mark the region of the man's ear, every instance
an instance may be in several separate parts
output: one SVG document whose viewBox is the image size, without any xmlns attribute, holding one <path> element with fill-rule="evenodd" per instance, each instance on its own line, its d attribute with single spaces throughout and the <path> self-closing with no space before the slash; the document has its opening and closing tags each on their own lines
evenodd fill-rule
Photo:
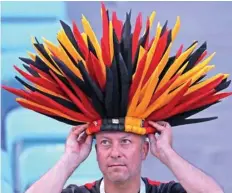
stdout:
<svg viewBox="0 0 232 193">
<path fill-rule="evenodd" d="M 148 141 L 144 141 L 142 148 L 142 159 L 145 160 L 148 154 L 149 150 L 149 142 Z"/>
<path fill-rule="evenodd" d="M 95 144 L 95 150 L 97 153 L 97 144 Z"/>
<path fill-rule="evenodd" d="M 96 158 L 98 162 L 98 157 L 97 148 L 97 144 L 95 144 L 95 148 Z"/>
</svg>

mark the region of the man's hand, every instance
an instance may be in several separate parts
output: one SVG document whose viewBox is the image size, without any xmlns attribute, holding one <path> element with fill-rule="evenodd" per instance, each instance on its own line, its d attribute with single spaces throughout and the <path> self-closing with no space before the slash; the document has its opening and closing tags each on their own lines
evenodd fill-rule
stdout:
<svg viewBox="0 0 232 193">
<path fill-rule="evenodd" d="M 74 171 L 88 156 L 91 150 L 92 144 L 92 136 L 86 136 L 85 131 L 88 126 L 89 125 L 81 125 L 79 126 L 73 127 L 66 141 L 65 152 L 58 162 L 45 174 L 29 188 L 26 192 L 27 193 L 61 193 L 66 182 L 71 175 Z"/>
<path fill-rule="evenodd" d="M 158 159 L 164 163 L 165 163 L 166 159 L 166 151 L 172 149 L 172 132 L 171 127 L 169 124 L 169 123 L 163 121 L 157 122 L 155 122 L 149 121 L 149 123 L 152 127 L 156 128 L 159 134 L 159 136 L 155 136 L 154 134 L 150 134 L 148 135 L 150 143 L 150 148 L 152 155 L 156 156 Z"/>
<path fill-rule="evenodd" d="M 199 169 L 189 163 L 180 156 L 173 150 L 172 145 L 172 133 L 171 126 L 166 122 L 160 122 L 154 123 L 156 122 L 149 121 L 149 123 L 152 127 L 156 128 L 159 134 L 160 135 L 156 137 L 153 133 L 148 135 L 150 143 L 150 147 L 151 153 L 155 156 L 169 168 L 175 176 L 186 191 L 190 193 L 223 193 L 222 189 L 213 178 L 209 176 Z"/>
<path fill-rule="evenodd" d="M 85 132 L 85 131 L 88 126 L 86 123 L 85 125 L 81 125 L 79 126 L 73 127 L 67 139 L 65 147 L 65 156 L 67 156 L 70 164 L 75 167 L 76 167 L 86 159 L 90 153 L 92 146 L 92 136 L 88 136 Z"/>
</svg>

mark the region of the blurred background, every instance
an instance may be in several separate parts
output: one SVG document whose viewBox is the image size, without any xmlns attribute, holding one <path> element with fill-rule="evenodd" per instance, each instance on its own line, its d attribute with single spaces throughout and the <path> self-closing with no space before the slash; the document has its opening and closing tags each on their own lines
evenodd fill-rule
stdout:
<svg viewBox="0 0 232 193">
<path fill-rule="evenodd" d="M 1 159 L 2 169 L 1 173 L 2 193 L 23 193 L 33 182 L 38 179 L 56 163 L 64 151 L 64 143 L 71 126 L 63 124 L 18 106 L 15 101 L 15 97 L 2 89 L 1 94 Z M 13 65 L 22 66 L 22 62 L 17 57 L 27 57 L 27 52 L 34 52 L 30 40 L 31 36 L 36 36 L 41 43 L 43 37 L 57 44 L 56 35 L 61 26 L 58 20 L 62 20 L 69 24 L 74 20 L 81 30 L 81 15 L 84 14 L 90 22 L 99 40 L 102 34 L 100 11 L 100 2 L 61 2 L 1 2 L 1 84 L 18 88 L 22 88 L 14 78 L 16 74 Z M 143 13 L 144 28 L 146 19 L 154 9 L 157 13 L 153 27 L 153 33 L 158 21 L 163 25 L 167 19 L 169 28 L 173 27 L 177 16 L 181 16 L 181 28 L 172 50 L 174 54 L 181 44 L 186 48 L 195 40 L 199 40 L 199 46 L 207 40 L 208 46 L 208 53 L 217 53 L 212 62 L 217 67 L 208 74 L 210 76 L 220 72 L 232 74 L 232 65 L 231 61 L 232 51 L 232 2 L 115 2 L 108 1 L 104 3 L 111 13 L 116 10 L 119 18 L 124 20 L 127 11 L 132 10 L 132 25 L 139 11 Z M 232 96 L 198 115 L 202 117 L 207 116 L 220 116 L 215 121 L 187 126 L 181 126 L 173 128 L 174 138 L 174 148 L 180 155 L 194 165 L 213 177 L 224 189 L 226 193 L 232 193 L 232 127 L 230 121 L 232 117 Z M 102 177 L 97 165 L 94 148 L 88 159 L 70 178 L 66 184 L 74 183 L 79 185 Z M 161 163 L 153 157 L 149 155 L 143 166 L 142 174 L 154 180 L 167 181 L 175 179 L 172 173 Z"/>
</svg>

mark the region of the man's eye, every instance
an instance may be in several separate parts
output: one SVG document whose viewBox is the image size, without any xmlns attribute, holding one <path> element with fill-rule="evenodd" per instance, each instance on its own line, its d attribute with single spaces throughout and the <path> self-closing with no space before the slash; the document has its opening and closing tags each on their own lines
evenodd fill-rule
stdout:
<svg viewBox="0 0 232 193">
<path fill-rule="evenodd" d="M 107 140 L 102 140 L 101 143 L 103 145 L 109 145 L 111 143 Z"/>
<path fill-rule="evenodd" d="M 123 139 L 122 142 L 122 144 L 130 144 L 132 142 L 128 139 Z"/>
</svg>

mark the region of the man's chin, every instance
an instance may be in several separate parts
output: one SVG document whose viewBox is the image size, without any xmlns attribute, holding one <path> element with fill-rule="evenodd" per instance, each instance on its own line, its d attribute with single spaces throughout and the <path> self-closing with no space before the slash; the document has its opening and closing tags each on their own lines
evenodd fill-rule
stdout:
<svg viewBox="0 0 232 193">
<path fill-rule="evenodd" d="M 109 175 L 108 177 L 110 181 L 116 183 L 120 183 L 124 182 L 128 179 L 127 175 L 119 174 L 112 174 L 114 175 Z"/>
</svg>

